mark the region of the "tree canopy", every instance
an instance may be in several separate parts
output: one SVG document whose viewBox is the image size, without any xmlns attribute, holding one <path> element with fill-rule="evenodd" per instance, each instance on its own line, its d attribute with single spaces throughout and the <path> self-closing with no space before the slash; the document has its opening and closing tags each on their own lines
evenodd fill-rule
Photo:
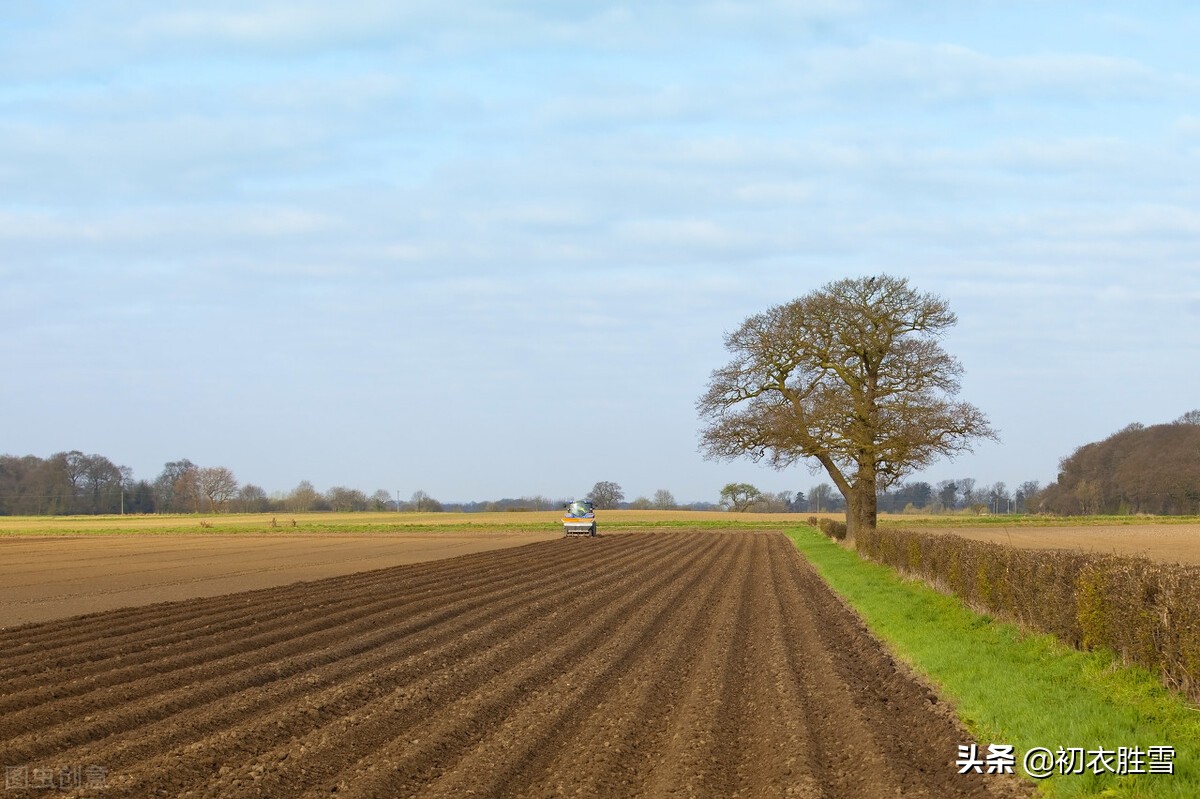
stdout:
<svg viewBox="0 0 1200 799">
<path fill-rule="evenodd" d="M 736 512 L 746 511 L 756 502 L 762 498 L 762 492 L 756 487 L 748 483 L 730 483 L 725 485 L 720 492 L 720 504 Z"/>
<path fill-rule="evenodd" d="M 726 459 L 746 456 L 782 469 L 804 460 L 824 469 L 847 502 L 849 532 L 876 526 L 878 492 L 942 456 L 969 451 L 973 439 L 996 437 L 985 415 L 973 405 L 952 399 L 958 392 L 962 365 L 942 348 L 938 338 L 958 321 L 942 298 L 914 290 L 905 279 L 884 275 L 835 281 L 814 292 L 750 317 L 724 340 L 733 360 L 713 371 L 706 391 L 696 404 L 704 425 L 700 448 L 709 458 Z"/>
<path fill-rule="evenodd" d="M 613 509 L 619 507 L 620 502 L 624 499 L 624 494 L 620 485 L 612 481 L 601 481 L 595 483 L 591 491 L 587 494 L 586 498 L 592 501 L 597 509 Z"/>
<path fill-rule="evenodd" d="M 1036 497 L 1036 510 L 1071 515 L 1107 513 L 1191 514 L 1200 512 L 1200 413 L 1191 411 L 1172 423 L 1146 426 L 1134 422 L 1103 440 L 1082 446 L 1061 461 L 1059 477 Z"/>
</svg>

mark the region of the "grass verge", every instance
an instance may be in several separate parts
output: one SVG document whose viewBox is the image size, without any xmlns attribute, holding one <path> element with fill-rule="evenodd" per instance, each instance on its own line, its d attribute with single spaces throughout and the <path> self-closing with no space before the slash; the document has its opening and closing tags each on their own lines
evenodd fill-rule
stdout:
<svg viewBox="0 0 1200 799">
<path fill-rule="evenodd" d="M 1200 797 L 1200 711 L 1164 689 L 1147 671 L 1123 667 L 1108 653 L 1075 651 L 1048 635 L 1030 634 L 972 611 L 960 601 L 863 559 L 804 526 L 787 532 L 799 551 L 813 564 L 826 582 L 852 605 L 871 628 L 901 658 L 951 702 L 970 731 L 981 743 L 1014 744 L 1019 768 L 1025 753 L 1034 748 L 1082 747 L 1086 752 L 1167 745 L 1175 749 L 1174 774 L 1056 774 L 1037 783 L 1042 795 L 1054 797 Z"/>
</svg>

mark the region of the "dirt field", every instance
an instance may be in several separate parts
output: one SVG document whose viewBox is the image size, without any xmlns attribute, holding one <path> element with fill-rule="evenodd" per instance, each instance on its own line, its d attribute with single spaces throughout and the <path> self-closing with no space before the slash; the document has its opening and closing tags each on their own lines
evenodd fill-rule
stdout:
<svg viewBox="0 0 1200 799">
<path fill-rule="evenodd" d="M 81 796 L 621 797 L 798 797 L 991 796 L 1027 792 L 1009 779 L 956 774 L 956 747 L 969 741 L 943 706 L 901 670 L 805 564 L 784 536 L 774 533 L 665 532 L 566 539 L 250 592 L 121 610 L 0 631 L 0 756 L 13 775 L 70 780 Z M 46 795 L 44 788 L 9 788 L 7 795 Z"/>
<path fill-rule="evenodd" d="M 922 532 L 952 534 L 971 539 L 1033 549 L 1074 549 L 1126 556 L 1139 556 L 1162 562 L 1200 564 L 1200 525 L 1135 524 L 1131 525 L 1040 527 L 920 527 Z"/>
<path fill-rule="evenodd" d="M 312 534 L 156 535 L 0 536 L 0 563 L 4 564 L 4 579 L 0 585 L 0 627 L 149 603 L 230 593 L 437 559 L 552 539 L 562 534 L 547 524 L 542 531 L 395 533 L 316 535 Z"/>
</svg>

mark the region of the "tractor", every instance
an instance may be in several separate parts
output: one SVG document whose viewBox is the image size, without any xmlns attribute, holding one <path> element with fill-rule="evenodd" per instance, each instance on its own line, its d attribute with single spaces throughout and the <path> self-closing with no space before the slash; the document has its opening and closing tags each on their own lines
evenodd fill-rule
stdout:
<svg viewBox="0 0 1200 799">
<path fill-rule="evenodd" d="M 594 537 L 597 535 L 597 524 L 593 501 L 586 500 L 576 500 L 566 504 L 562 520 L 564 536 L 587 535 Z"/>
</svg>

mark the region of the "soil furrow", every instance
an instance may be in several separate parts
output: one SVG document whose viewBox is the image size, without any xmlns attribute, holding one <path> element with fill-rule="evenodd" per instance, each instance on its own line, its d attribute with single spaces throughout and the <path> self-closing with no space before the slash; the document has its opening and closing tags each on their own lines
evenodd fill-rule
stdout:
<svg viewBox="0 0 1200 799">
<path fill-rule="evenodd" d="M 562 731 L 561 737 L 543 746 L 549 761 L 525 768 L 528 786 L 521 791 L 512 777 L 508 786 L 513 796 L 556 796 L 563 790 L 563 774 L 571 774 L 576 792 L 584 796 L 619 796 L 646 795 L 642 787 L 656 761 L 637 757 L 637 753 L 662 751 L 661 739 L 693 670 L 693 659 L 716 608 L 729 595 L 724 584 L 712 574 L 727 567 L 728 549 L 736 544 L 731 537 L 726 547 L 711 555 L 704 574 L 708 581 L 683 594 L 665 630 L 640 653 L 639 659 L 623 672 L 613 676 L 611 691 L 594 698 L 594 705 L 575 729 Z"/>
<path fill-rule="evenodd" d="M 517 548 L 496 553 L 498 564 L 482 572 L 472 560 L 463 565 L 454 559 L 360 573 L 358 582 L 347 577 L 337 577 L 233 595 L 128 609 L 27 626 L 20 642 L 21 653 L 11 651 L 0 635 L 0 650 L 10 653 L 0 664 L 0 680 L 31 674 L 41 677 L 48 668 L 68 668 L 80 663 L 89 663 L 102 670 L 112 658 L 125 659 L 142 650 L 157 650 L 175 643 L 191 641 L 196 635 L 213 636 L 223 631 L 237 631 L 250 621 L 318 610 L 334 611 L 341 605 L 355 606 L 374 590 L 397 590 L 397 596 L 436 592 L 445 584 L 463 588 L 486 584 L 498 574 L 505 579 L 519 579 L 545 568 L 547 563 L 533 563 Z M 571 554 L 565 547 L 558 555 L 560 563 L 570 563 Z M 404 583 L 396 585 L 396 575 L 403 575 Z M 164 623 L 171 632 L 164 636 Z"/>
<path fill-rule="evenodd" d="M 953 765 L 957 745 L 972 742 L 949 708 L 939 704 L 936 695 L 900 666 L 864 625 L 789 546 L 788 592 L 793 594 L 792 648 L 812 653 L 805 661 L 806 689 L 812 709 L 805 720 L 822 745 L 811 767 L 825 771 L 831 796 L 852 797 L 892 794 L 899 788 L 904 796 L 937 798 L 942 796 L 981 797 L 1019 791 L 1015 780 L 1000 780 L 979 775 L 959 775 Z"/>
<path fill-rule="evenodd" d="M 710 580 L 720 560 L 720 550 L 707 550 L 695 562 L 667 581 L 660 582 L 616 627 L 578 660 L 567 660 L 562 670 L 520 697 L 520 702 L 504 713 L 503 721 L 489 730 L 458 760 L 444 770 L 442 777 L 424 786 L 418 795 L 432 799 L 466 796 L 525 796 L 531 783 L 543 777 L 558 748 L 587 726 L 587 719 L 619 679 L 665 642 L 683 609 L 715 581 Z M 419 786 L 396 784 L 385 771 L 377 781 L 365 780 L 350 789 L 349 796 L 365 797 L 403 793 Z"/>
<path fill-rule="evenodd" d="M 490 637 L 493 644 L 461 662 L 438 664 L 436 679 L 423 686 L 404 689 L 377 707 L 369 718 L 342 719 L 338 729 L 321 728 L 300 741 L 301 756 L 288 759 L 288 769 L 277 776 L 284 779 L 296 768 L 306 768 L 323 781 L 308 787 L 319 794 L 364 777 L 358 766 L 365 753 L 388 774 L 389 790 L 381 795 L 406 795 L 405 787 L 432 781 L 449 769 L 528 695 L 605 641 L 625 618 L 675 579 L 690 570 L 716 542 L 681 539 L 656 570 L 641 569 L 612 575 L 603 589 L 592 593 L 564 583 L 558 607 L 505 640 Z M 225 788 L 217 788 L 208 795 L 225 795 Z"/>
<path fill-rule="evenodd" d="M 96 765 L 108 770 L 105 788 L 53 791 L 64 796 L 288 797 L 327 795 L 362 797 L 740 797 L 1024 796 L 1029 788 L 1009 778 L 956 774 L 956 747 L 971 740 L 933 694 L 897 663 L 778 533 L 688 531 L 643 533 L 539 544 L 228 596 L 81 617 L 0 632 L 0 765 L 51 768 Z M 6 785 L 6 796 L 43 796 L 45 790 Z M 95 651 L 79 653 L 63 642 L 75 633 Z M 33 678 L 39 656 L 44 657 L 40 686 Z"/>
<path fill-rule="evenodd" d="M 288 628 L 265 637 L 271 645 L 255 647 L 256 639 L 238 643 L 233 652 L 210 648 L 187 658 L 197 664 L 175 672 L 173 658 L 134 669 L 115 670 L 111 683 L 117 686 L 106 691 L 103 686 L 77 697 L 72 694 L 79 684 L 46 686 L 38 690 L 30 705 L 29 691 L 13 699 L 25 699 L 27 710 L 6 713 L 0 730 L 34 726 L 24 716 L 33 716 L 38 722 L 32 740 L 10 740 L 7 747 L 25 757 L 35 757 L 46 751 L 63 750 L 94 737 L 99 731 L 110 736 L 124 729 L 143 726 L 235 692 L 261 687 L 324 663 L 341 661 L 425 628 L 444 623 L 460 613 L 495 600 L 498 592 L 466 594 L 467 604 L 461 608 L 453 604 L 459 592 L 421 601 L 421 607 L 377 608 L 377 602 L 360 607 L 361 617 L 348 624 L 344 618 L 319 621 L 317 635 L 303 635 L 303 628 Z M 509 586 L 499 593 L 513 598 L 529 591 L 525 585 Z M 400 626 L 390 625 L 391 621 L 404 621 Z"/>
<path fill-rule="evenodd" d="M 753 576 L 748 541 L 742 536 L 737 547 L 730 556 L 720 577 L 725 590 L 693 655 L 692 668 L 679 701 L 660 740 L 655 762 L 644 786 L 645 796 L 722 796 L 711 792 L 707 784 L 712 776 L 714 742 L 712 736 L 719 725 L 720 699 L 724 693 L 734 655 L 733 643 L 744 608 L 742 595 Z"/>
<path fill-rule="evenodd" d="M 506 598 L 506 604 L 492 601 L 477 604 L 469 612 L 453 613 L 453 620 L 414 634 L 403 635 L 389 645 L 352 657 L 343 651 L 290 679 L 280 679 L 232 693 L 210 694 L 202 704 L 168 715 L 138 729 L 154 740 L 159 749 L 170 747 L 171 770 L 178 773 L 185 769 L 184 761 L 216 762 L 239 751 L 259 751 L 255 747 L 272 746 L 325 723 L 329 718 L 353 714 L 397 685 L 424 676 L 430 669 L 428 661 L 454 662 L 486 629 L 489 636 L 512 634 L 530 622 L 558 592 L 553 585 Z M 119 739 L 103 750 L 85 753 L 117 766 L 155 754 L 139 742 Z M 289 672 L 289 662 L 265 667 Z M 588 582 L 599 583 L 606 578 L 594 574 Z M 422 657 L 406 663 L 416 653 Z M 370 679 L 355 681 L 363 674 Z"/>
<path fill-rule="evenodd" d="M 448 571 L 431 584 L 410 585 L 406 578 L 402 584 L 397 573 L 372 579 L 368 589 L 345 597 L 326 597 L 321 583 L 306 584 L 310 590 L 300 595 L 289 590 L 281 600 L 275 596 L 260 597 L 254 609 L 245 613 L 236 621 L 199 630 L 188 628 L 186 634 L 173 634 L 175 618 L 166 607 L 159 625 L 143 632 L 140 640 L 124 640 L 115 645 L 117 654 L 104 660 L 88 659 L 69 667 L 51 663 L 32 676 L 9 678 L 7 696 L 0 700 L 0 713 L 10 713 L 24 705 L 37 706 L 45 712 L 43 687 L 56 668 L 68 669 L 60 682 L 70 679 L 70 689 L 75 695 L 113 684 L 123 684 L 147 663 L 153 663 L 156 675 L 240 653 L 261 649 L 279 640 L 295 640 L 301 636 L 339 628 L 349 620 L 361 621 L 373 611 L 399 610 L 408 601 L 416 613 L 425 605 L 441 605 L 460 596 L 478 595 L 481 590 L 523 585 L 539 567 L 532 565 L 531 570 L 518 569 L 486 582 L 466 572 Z M 36 686 L 28 697 L 20 693 L 26 686 Z M 560 563 L 576 568 L 566 557 Z M 157 643 L 168 636 L 171 643 Z"/>
</svg>

